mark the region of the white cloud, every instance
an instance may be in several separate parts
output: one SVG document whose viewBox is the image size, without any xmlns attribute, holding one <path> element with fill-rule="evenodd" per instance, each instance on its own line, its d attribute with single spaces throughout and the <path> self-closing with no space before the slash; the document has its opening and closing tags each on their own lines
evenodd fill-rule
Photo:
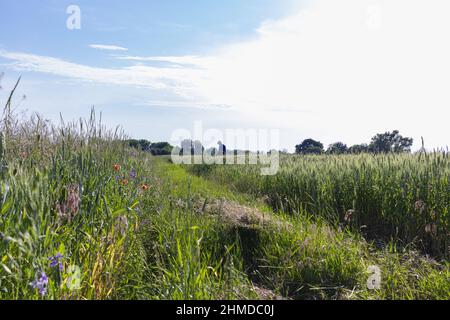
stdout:
<svg viewBox="0 0 450 320">
<path fill-rule="evenodd" d="M 92 44 L 88 46 L 94 49 L 112 51 L 128 51 L 128 48 L 123 47 L 114 45 L 106 45 L 96 44 Z"/>
<path fill-rule="evenodd" d="M 86 81 L 107 84 L 137 86 L 158 89 L 174 89 L 175 85 L 168 82 L 174 79 L 178 79 L 184 71 L 161 68 L 157 68 L 145 66 L 132 66 L 116 69 L 93 67 L 69 62 L 56 58 L 23 53 L 16 52 L 0 51 L 0 57 L 15 61 L 9 65 L 19 70 L 47 73 L 70 78 Z"/>
<path fill-rule="evenodd" d="M 143 64 L 119 69 L 94 68 L 52 58 L 0 51 L 0 55 L 15 61 L 15 68 L 51 73 L 78 79 L 106 83 L 146 87 L 170 91 L 181 101 L 177 105 L 231 106 L 243 117 L 251 117 L 260 123 L 296 131 L 322 139 L 327 143 L 338 139 L 353 143 L 365 141 L 378 131 L 396 129 L 419 140 L 421 135 L 434 146 L 447 146 L 450 97 L 450 18 L 450 3 L 446 0 L 318 0 L 307 9 L 280 20 L 263 22 L 253 39 L 218 48 L 209 56 L 151 57 L 121 56 L 117 59 Z M 157 61 L 174 65 L 164 66 L 152 65 Z"/>
<path fill-rule="evenodd" d="M 148 57 L 132 56 L 116 56 L 115 58 L 119 60 L 133 61 L 138 62 L 166 62 L 176 64 L 190 65 L 194 65 L 201 64 L 204 58 L 197 56 L 168 56 L 156 57 L 152 56 Z"/>
<path fill-rule="evenodd" d="M 154 107 L 180 108 L 199 109 L 224 110 L 230 110 L 233 108 L 229 105 L 225 105 L 205 104 L 200 102 L 181 100 L 150 100 L 139 104 Z"/>
</svg>

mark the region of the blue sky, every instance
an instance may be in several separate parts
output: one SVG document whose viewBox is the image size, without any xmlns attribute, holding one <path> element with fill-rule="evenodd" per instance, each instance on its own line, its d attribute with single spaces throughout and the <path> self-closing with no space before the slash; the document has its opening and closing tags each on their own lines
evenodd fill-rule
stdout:
<svg viewBox="0 0 450 320">
<path fill-rule="evenodd" d="M 367 142 L 374 133 L 397 129 L 419 141 L 423 135 L 429 147 L 445 147 L 448 143 L 448 131 L 443 135 L 437 128 L 446 128 L 450 99 L 448 91 L 450 65 L 448 61 L 449 45 L 441 40 L 449 35 L 448 21 L 449 5 L 444 1 L 400 0 L 393 2 L 378 0 L 345 0 L 339 4 L 328 0 L 309 1 L 293 0 L 240 0 L 218 1 L 211 0 L 129 1 L 71 1 L 55 0 L 33 1 L 2 0 L 0 15 L 0 72 L 6 73 L 1 83 L 0 100 L 5 101 L 8 89 L 19 75 L 23 76 L 18 97 L 26 93 L 26 101 L 15 101 L 18 110 L 36 111 L 53 120 L 57 120 L 60 112 L 67 120 L 87 115 L 92 104 L 101 112 L 110 128 L 120 124 L 131 136 L 153 140 L 168 140 L 175 129 L 192 128 L 194 121 L 202 121 L 205 128 L 277 128 L 281 134 L 281 148 L 293 149 L 295 144 L 308 137 L 320 139 L 326 144 L 341 140 L 349 144 Z M 66 27 L 67 7 L 73 4 L 81 9 L 81 30 L 70 30 Z"/>
<path fill-rule="evenodd" d="M 30 52 L 41 55 L 54 55 L 75 62 L 102 64 L 106 62 L 99 55 L 95 56 L 87 45 L 94 43 L 118 43 L 127 48 L 136 55 L 153 55 L 157 56 L 186 55 L 186 53 L 205 53 L 213 47 L 229 42 L 244 39 L 252 36 L 262 20 L 279 18 L 289 13 L 295 2 L 290 0 L 277 1 L 269 0 L 231 0 L 227 1 L 209 0 L 197 0 L 193 1 L 179 0 L 163 1 L 159 0 L 103 1 L 98 0 L 70 1 L 60 0 L 26 1 L 3 0 L 0 14 L 2 27 L 1 45 L 13 48 L 17 51 Z M 66 9 L 71 4 L 79 5 L 82 13 L 82 29 L 78 32 L 71 32 L 65 28 L 67 16 Z"/>
</svg>

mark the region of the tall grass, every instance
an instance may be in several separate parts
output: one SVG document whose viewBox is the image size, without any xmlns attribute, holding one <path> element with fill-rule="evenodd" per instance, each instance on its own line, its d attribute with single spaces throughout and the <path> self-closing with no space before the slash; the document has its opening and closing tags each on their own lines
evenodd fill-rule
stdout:
<svg viewBox="0 0 450 320">
<path fill-rule="evenodd" d="M 436 256 L 449 257 L 450 237 L 449 231 L 450 223 L 450 155 L 446 152 L 434 152 L 432 153 L 407 154 L 316 156 L 286 156 L 282 158 L 280 171 L 275 176 L 261 176 L 258 167 L 249 165 L 217 166 L 204 170 L 198 166 L 190 167 L 193 171 L 230 185 L 233 189 L 266 199 L 274 210 L 286 212 L 307 212 L 312 215 L 323 217 L 333 223 L 347 226 L 371 239 L 394 240 L 404 245 L 413 243 L 423 250 Z"/>
<path fill-rule="evenodd" d="M 0 130 L 0 299 L 198 299 L 255 297 L 252 287 L 243 270 L 236 238 L 226 236 L 208 219 L 194 216 L 188 207 L 179 208 L 172 189 L 161 182 L 155 173 L 151 155 L 128 148 L 124 141 L 126 137 L 119 129 L 107 130 L 93 110 L 89 119 L 66 123 L 62 118 L 59 125 L 55 125 L 37 115 L 21 119 L 10 111 L 11 98 L 7 104 Z"/>
<path fill-rule="evenodd" d="M 136 238 L 134 234 L 136 215 L 133 209 L 138 200 L 139 181 L 134 181 L 126 186 L 115 179 L 114 163 L 123 163 L 127 156 L 126 150 L 114 132 L 105 132 L 93 114 L 88 122 L 65 124 L 56 127 L 35 117 L 24 123 L 8 121 L 8 127 L 2 124 L 2 168 L 0 186 L 0 298 L 20 299 L 45 297 L 50 298 L 91 298 L 98 299 L 115 297 L 125 262 L 124 256 L 136 250 Z"/>
<path fill-rule="evenodd" d="M 0 129 L 0 299 L 249 299 L 262 298 L 253 287 L 258 286 L 286 297 L 307 299 L 402 298 L 450 299 L 450 276 L 448 263 L 441 264 L 409 252 L 405 253 L 377 250 L 348 228 L 341 232 L 328 221 L 342 220 L 341 215 L 350 208 L 354 210 L 355 219 L 344 219 L 356 229 L 372 216 L 368 213 L 358 215 L 365 201 L 355 202 L 353 195 L 358 194 L 370 200 L 376 195 L 389 199 L 381 204 L 366 204 L 368 208 L 388 208 L 389 203 L 407 202 L 394 193 L 388 197 L 390 183 L 399 183 L 398 171 L 404 174 L 411 166 L 411 176 L 404 175 L 410 201 L 424 201 L 414 206 L 423 213 L 440 212 L 434 227 L 429 227 L 430 232 L 448 230 L 448 206 L 448 194 L 442 193 L 448 186 L 448 155 L 430 155 L 423 158 L 393 158 L 388 165 L 380 159 L 364 158 L 285 158 L 280 176 L 261 178 L 253 167 L 209 167 L 209 173 L 252 195 L 239 193 L 225 184 L 218 184 L 190 174 L 180 167 L 130 148 L 122 141 L 125 137 L 119 129 L 108 131 L 93 111 L 89 119 L 55 125 L 36 115 L 18 120 L 7 103 Z M 272 223 L 239 225 L 215 212 L 206 212 L 206 202 L 218 200 L 255 206 L 271 217 Z M 371 291 L 365 287 L 368 265 L 379 265 L 383 276 L 382 289 Z M 298 214 L 272 216 L 270 208 L 252 200 L 255 196 L 267 196 L 272 208 Z M 419 198 L 412 197 L 415 184 L 427 181 L 432 188 L 420 189 Z M 419 160 L 432 167 L 427 170 L 421 165 L 413 172 Z M 366 194 L 358 189 L 363 182 L 368 182 Z M 337 194 L 341 204 L 337 206 L 333 197 Z M 313 212 L 320 215 L 313 219 L 307 213 Z M 400 159 L 411 163 L 401 167 Z M 380 168 L 388 171 L 381 175 Z"/>
<path fill-rule="evenodd" d="M 261 287 L 269 289 L 281 296 L 296 299 L 450 299 L 450 273 L 449 264 L 445 262 L 439 263 L 410 249 L 396 251 L 393 245 L 380 250 L 349 229 L 340 228 L 329 223 L 326 218 L 318 216 L 313 217 L 305 212 L 298 212 L 294 215 L 282 213 L 273 216 L 269 208 L 259 202 L 236 193 L 233 202 L 243 203 L 266 215 L 266 222 L 254 221 L 244 225 L 202 214 L 205 195 L 210 199 L 226 197 L 226 201 L 230 201 L 229 190 L 218 180 L 206 181 L 196 176 L 191 176 L 176 166 L 164 165 L 162 169 L 170 182 L 173 197 L 185 199 L 187 207 L 193 208 L 191 221 L 198 223 L 209 221 L 205 231 L 219 230 L 220 237 L 213 243 L 232 243 L 232 238 L 237 237 L 236 244 L 240 248 L 234 258 L 242 263 L 238 270 L 243 270 L 251 281 Z M 381 271 L 381 289 L 369 290 L 366 285 L 367 280 L 370 275 L 369 266 L 378 266 Z M 235 211 L 239 214 L 241 207 L 236 207 Z M 165 264 L 166 268 L 171 264 Z"/>
</svg>

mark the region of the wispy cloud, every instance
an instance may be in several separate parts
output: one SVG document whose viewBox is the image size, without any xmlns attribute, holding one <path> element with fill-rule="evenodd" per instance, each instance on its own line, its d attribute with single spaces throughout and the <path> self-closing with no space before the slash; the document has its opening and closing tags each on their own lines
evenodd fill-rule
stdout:
<svg viewBox="0 0 450 320">
<path fill-rule="evenodd" d="M 92 44 L 88 46 L 94 49 L 110 51 L 128 51 L 128 48 L 123 47 L 114 45 L 106 45 L 96 44 Z"/>
<path fill-rule="evenodd" d="M 17 52 L 4 51 L 0 50 L 0 57 L 14 61 L 9 65 L 18 70 L 46 73 L 69 78 L 92 82 L 108 84 L 136 86 L 157 89 L 167 89 L 174 86 L 170 82 L 181 77 L 182 71 L 169 69 L 149 67 L 150 66 L 132 66 L 115 69 L 94 67 L 70 62 L 57 58 Z"/>
<path fill-rule="evenodd" d="M 189 65 L 197 66 L 201 65 L 205 58 L 198 56 L 191 55 L 189 56 L 160 56 L 162 57 L 154 56 L 145 57 L 139 56 L 116 56 L 115 59 L 120 60 L 132 61 L 139 62 L 165 62 L 174 64 Z"/>
<path fill-rule="evenodd" d="M 228 105 L 207 104 L 200 102 L 190 102 L 185 100 L 181 101 L 173 100 L 150 100 L 140 104 L 146 105 L 152 107 L 178 108 L 187 109 L 200 109 L 223 110 L 229 110 L 233 108 Z"/>
<path fill-rule="evenodd" d="M 197 79 L 201 78 L 202 71 L 193 68 L 151 67 L 153 66 L 136 65 L 120 68 L 102 68 L 79 64 L 52 57 L 43 56 L 25 53 L 0 50 L 0 57 L 12 61 L 8 66 L 19 71 L 26 71 L 44 73 L 81 81 L 103 84 L 137 87 L 165 91 L 175 96 L 179 100 L 169 99 L 165 102 L 159 101 L 155 101 L 152 105 L 167 106 L 171 105 L 173 106 L 193 108 L 223 108 L 224 104 L 220 104 L 212 103 L 200 95 L 197 88 L 199 84 Z M 143 101 L 143 104 L 151 104 L 147 101 Z"/>
</svg>

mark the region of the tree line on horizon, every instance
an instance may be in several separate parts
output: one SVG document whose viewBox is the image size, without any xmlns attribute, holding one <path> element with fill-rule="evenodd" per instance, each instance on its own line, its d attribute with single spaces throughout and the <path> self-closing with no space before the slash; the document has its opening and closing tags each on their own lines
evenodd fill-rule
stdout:
<svg viewBox="0 0 450 320">
<path fill-rule="evenodd" d="M 162 155 L 170 155 L 172 151 L 173 147 L 167 142 L 161 142 L 151 143 L 150 141 L 143 139 L 138 140 L 134 139 L 130 139 L 132 140 L 127 140 L 127 144 L 128 143 L 130 147 L 132 147 L 141 151 L 148 152 L 155 156 Z"/>
<path fill-rule="evenodd" d="M 403 137 L 398 130 L 393 130 L 395 131 L 376 134 L 371 140 L 369 144 L 358 144 L 348 147 L 344 142 L 337 142 L 330 144 L 326 150 L 323 144 L 319 141 L 309 138 L 304 140 L 299 144 L 295 146 L 295 154 L 348 154 L 371 153 L 400 153 L 411 152 L 411 148 L 413 144 L 413 138 L 407 137 Z M 174 148 L 181 150 L 191 150 L 191 154 L 196 154 L 195 150 L 202 153 L 205 149 L 200 141 L 187 139 L 183 140 L 180 147 L 174 147 L 167 142 L 161 142 L 153 143 L 144 139 L 138 140 L 132 139 L 127 141 L 130 146 L 145 152 L 149 152 L 153 155 L 170 155 Z M 211 154 L 215 154 L 215 148 L 211 148 Z"/>
<path fill-rule="evenodd" d="M 306 139 L 295 147 L 295 153 L 298 154 L 348 154 L 371 153 L 400 153 L 411 152 L 411 148 L 413 144 L 413 138 L 407 137 L 403 137 L 398 130 L 393 130 L 395 131 L 376 134 L 371 140 L 370 144 L 358 144 L 348 147 L 344 142 L 337 142 L 330 144 L 326 150 L 324 149 L 324 145 L 319 141 L 310 138 Z"/>
</svg>

